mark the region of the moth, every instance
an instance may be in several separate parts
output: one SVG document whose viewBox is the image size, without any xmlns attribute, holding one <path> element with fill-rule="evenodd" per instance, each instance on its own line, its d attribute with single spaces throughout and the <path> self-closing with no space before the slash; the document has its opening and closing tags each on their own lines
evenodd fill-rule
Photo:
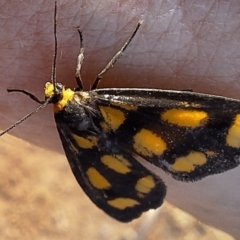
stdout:
<svg viewBox="0 0 240 240">
<path fill-rule="evenodd" d="M 161 178 L 142 165 L 139 158 L 163 170 L 177 180 L 184 181 L 196 181 L 210 175 L 220 173 L 239 166 L 240 160 L 240 101 L 234 99 L 188 91 L 179 91 L 155 89 L 123 88 L 112 88 L 98 89 L 98 85 L 103 76 L 115 63 L 129 45 L 142 23 L 139 21 L 131 36 L 96 78 L 89 91 L 84 91 L 80 73 L 84 51 L 82 44 L 82 32 L 78 30 L 80 38 L 80 50 L 77 61 L 76 76 L 77 87 L 73 90 L 56 81 L 56 76 L 55 72 L 57 51 L 55 51 L 53 65 L 52 82 L 47 82 L 44 89 L 45 100 L 41 101 L 34 95 L 24 90 L 14 89 L 8 89 L 9 92 L 21 92 L 27 95 L 33 100 L 40 103 L 39 107 L 1 133 L 3 135 L 41 109 L 52 103 L 56 125 L 64 150 L 72 171 L 79 184 L 94 204 L 112 217 L 123 222 L 128 222 L 140 216 L 143 212 L 161 206 L 166 194 L 166 187 Z M 55 0 L 54 25 L 55 46 L 57 46 L 56 29 L 56 17 L 57 7 Z"/>
</svg>

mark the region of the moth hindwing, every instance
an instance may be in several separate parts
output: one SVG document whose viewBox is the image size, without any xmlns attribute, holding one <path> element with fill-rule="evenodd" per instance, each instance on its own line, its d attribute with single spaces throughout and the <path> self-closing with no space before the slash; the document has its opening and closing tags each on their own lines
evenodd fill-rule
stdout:
<svg viewBox="0 0 240 240">
<path fill-rule="evenodd" d="M 161 178 L 142 165 L 143 160 L 163 170 L 177 180 L 186 181 L 195 181 L 210 175 L 223 172 L 238 166 L 240 162 L 240 101 L 223 97 L 197 93 L 189 91 L 173 91 L 169 90 L 116 88 L 96 89 L 102 77 L 123 53 L 133 38 L 142 22 L 140 21 L 132 34 L 121 49 L 106 66 L 95 80 L 90 91 L 83 91 L 80 71 L 83 58 L 82 35 L 80 31 L 80 52 L 78 58 L 76 73 L 76 79 L 78 86 L 74 91 L 55 81 L 55 65 L 57 52 L 55 51 L 52 78 L 52 82 L 45 85 L 45 101 L 40 101 L 32 94 L 23 90 L 12 89 L 8 91 L 18 91 L 22 92 L 41 104 L 37 109 L 20 120 L 0 134 L 4 134 L 49 103 L 54 104 L 54 115 L 58 132 L 65 152 L 73 173 L 81 187 L 93 202 L 100 208 L 115 219 L 126 222 L 136 218 L 149 209 L 159 207 L 162 203 L 166 193 L 166 188 Z M 55 2 L 55 31 L 56 33 L 56 0 Z"/>
</svg>

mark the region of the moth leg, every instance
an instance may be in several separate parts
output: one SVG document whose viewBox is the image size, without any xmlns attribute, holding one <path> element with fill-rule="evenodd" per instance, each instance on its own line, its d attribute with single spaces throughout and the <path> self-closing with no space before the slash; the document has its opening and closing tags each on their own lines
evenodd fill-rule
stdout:
<svg viewBox="0 0 240 240">
<path fill-rule="evenodd" d="M 91 88 L 91 90 L 93 90 L 97 88 L 100 81 L 103 76 L 116 62 L 123 54 L 123 53 L 130 43 L 136 34 L 139 28 L 143 22 L 143 20 L 139 20 L 136 27 L 129 38 L 128 39 L 124 44 L 122 47 L 114 56 L 104 68 L 97 76 Z"/>
<path fill-rule="evenodd" d="M 79 54 L 77 60 L 77 64 L 76 68 L 75 77 L 78 87 L 75 90 L 75 91 L 80 90 L 84 89 L 83 88 L 83 83 L 81 77 L 81 72 L 80 74 L 82 63 L 83 63 L 84 55 L 83 40 L 82 33 L 78 27 L 77 31 L 78 30 L 80 41 L 80 47 Z"/>
</svg>

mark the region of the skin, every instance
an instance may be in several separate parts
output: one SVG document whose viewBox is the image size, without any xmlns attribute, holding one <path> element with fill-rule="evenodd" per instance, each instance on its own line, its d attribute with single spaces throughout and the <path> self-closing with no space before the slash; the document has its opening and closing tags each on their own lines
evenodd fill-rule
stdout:
<svg viewBox="0 0 240 240">
<path fill-rule="evenodd" d="M 139 19 L 143 19 L 144 23 L 131 44 L 114 68 L 109 71 L 99 87 L 136 87 L 174 89 L 192 89 L 197 92 L 213 94 L 239 99 L 240 83 L 239 77 L 240 31 L 239 4 L 238 0 L 222 1 L 164 1 L 95 1 L 82 1 L 62 0 L 58 5 L 58 40 L 57 81 L 61 82 L 70 87 L 75 87 L 74 76 L 79 44 L 79 40 L 76 27 L 80 26 L 83 33 L 85 50 L 85 57 L 82 73 L 84 88 L 88 90 L 95 77 L 120 47 L 131 33 Z M 16 88 L 28 90 L 43 99 L 43 88 L 46 81 L 50 81 L 53 50 L 53 1 L 41 1 L 37 3 L 30 1 L 3 1 L 0 7 L 2 22 L 0 38 L 1 86 L 1 95 L 0 128 L 4 129 L 26 114 L 36 108 L 37 104 L 20 94 L 16 93 L 9 94 L 5 92 L 7 88 Z M 216 227 L 236 237 L 240 236 L 240 231 L 238 227 L 240 223 L 239 211 L 240 193 L 238 183 L 240 179 L 240 170 L 238 168 L 223 174 L 210 177 L 196 183 L 180 183 L 161 173 L 168 186 L 167 200 L 195 216 L 203 222 Z M 27 142 L 44 149 L 62 152 L 61 145 L 56 131 L 50 106 L 46 108 L 9 133 L 24 140 L 19 147 L 13 147 L 11 151 L 16 151 L 20 148 L 28 154 Z M 14 145 L 14 141 L 8 144 Z"/>
</svg>

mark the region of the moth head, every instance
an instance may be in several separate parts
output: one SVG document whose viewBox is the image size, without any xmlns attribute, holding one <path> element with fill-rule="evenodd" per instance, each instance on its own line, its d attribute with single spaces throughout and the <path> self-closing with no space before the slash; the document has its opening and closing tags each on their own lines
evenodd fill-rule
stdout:
<svg viewBox="0 0 240 240">
<path fill-rule="evenodd" d="M 63 109 L 68 102 L 68 101 L 72 100 L 74 93 L 74 91 L 68 88 L 66 90 L 65 86 L 60 83 L 56 83 L 54 86 L 52 83 L 48 82 L 45 85 L 45 91 L 44 89 L 45 98 L 47 99 L 51 98 L 50 99 L 49 103 L 53 103 L 54 105 L 54 112 L 58 112 Z"/>
</svg>

